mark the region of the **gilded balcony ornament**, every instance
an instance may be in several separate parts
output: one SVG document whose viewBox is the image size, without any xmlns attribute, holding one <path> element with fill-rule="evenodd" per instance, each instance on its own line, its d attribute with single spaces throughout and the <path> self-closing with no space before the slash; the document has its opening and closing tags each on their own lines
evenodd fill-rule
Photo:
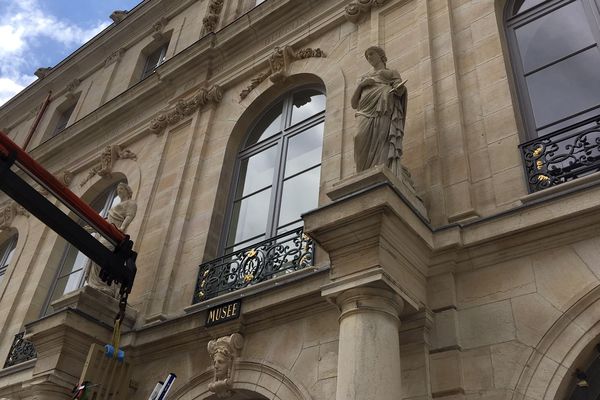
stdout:
<svg viewBox="0 0 600 400">
<path fill-rule="evenodd" d="M 295 271 L 312 266 L 315 246 L 313 241 L 308 236 L 303 234 L 303 229 L 299 228 L 255 244 L 251 247 L 239 250 L 203 264 L 199 268 L 199 273 L 195 290 L 196 295 L 192 301 L 196 303 L 261 282 Z M 204 292 L 202 296 L 198 295 L 200 291 Z"/>
<path fill-rule="evenodd" d="M 520 145 L 526 173 L 528 178 L 529 190 L 533 192 L 564 183 L 595 172 L 600 171 L 600 116 L 594 120 L 582 122 L 569 129 L 562 129 L 553 133 L 549 133 Z"/>
</svg>

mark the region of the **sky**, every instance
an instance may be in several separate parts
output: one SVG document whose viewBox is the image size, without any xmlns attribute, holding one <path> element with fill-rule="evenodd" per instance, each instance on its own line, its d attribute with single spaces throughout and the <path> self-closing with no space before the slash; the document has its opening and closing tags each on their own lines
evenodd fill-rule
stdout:
<svg viewBox="0 0 600 400">
<path fill-rule="evenodd" d="M 109 16 L 114 10 L 130 10 L 142 0 L 0 0 L 0 106 L 36 79 L 34 73 L 37 68 L 54 66 L 112 23 Z"/>
</svg>

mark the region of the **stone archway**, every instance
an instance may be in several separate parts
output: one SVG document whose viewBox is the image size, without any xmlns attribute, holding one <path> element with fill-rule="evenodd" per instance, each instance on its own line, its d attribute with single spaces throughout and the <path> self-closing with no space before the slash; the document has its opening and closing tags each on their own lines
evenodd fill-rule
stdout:
<svg viewBox="0 0 600 400">
<path fill-rule="evenodd" d="M 278 400 L 313 400 L 308 391 L 292 377 L 290 372 L 285 370 L 274 364 L 252 359 L 241 359 L 236 362 L 236 370 L 233 382 L 234 397 L 227 398 L 231 400 L 261 400 L 265 399 Z M 208 384 L 212 382 L 213 376 L 213 369 L 208 369 L 191 380 L 185 385 L 168 396 L 176 400 L 217 400 L 216 396 L 208 390 Z"/>
<path fill-rule="evenodd" d="M 552 326 L 536 346 L 520 374 L 512 399 L 527 397 L 533 399 L 566 399 L 574 381 L 573 376 L 576 368 L 585 368 L 597 354 L 595 347 L 600 337 L 600 286 L 597 286 L 583 296 L 564 313 Z"/>
</svg>

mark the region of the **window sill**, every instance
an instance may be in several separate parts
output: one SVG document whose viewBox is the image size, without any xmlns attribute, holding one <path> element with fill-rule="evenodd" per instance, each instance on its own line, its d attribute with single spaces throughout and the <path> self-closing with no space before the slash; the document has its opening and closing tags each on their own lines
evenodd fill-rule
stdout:
<svg viewBox="0 0 600 400">
<path fill-rule="evenodd" d="M 520 198 L 521 204 L 530 204 L 567 194 L 600 184 L 600 172 L 596 172 L 591 174 L 554 186 L 529 194 Z"/>
</svg>

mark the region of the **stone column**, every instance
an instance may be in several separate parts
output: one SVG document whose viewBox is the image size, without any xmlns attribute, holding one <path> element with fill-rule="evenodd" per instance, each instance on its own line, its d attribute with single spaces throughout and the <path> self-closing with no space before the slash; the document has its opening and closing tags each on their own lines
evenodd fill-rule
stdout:
<svg viewBox="0 0 600 400">
<path fill-rule="evenodd" d="M 336 301 L 341 310 L 340 323 L 337 385 L 336 400 L 398 400 L 401 396 L 401 371 L 398 330 L 400 321 L 399 316 L 403 303 L 400 297 L 387 288 L 359 287 L 346 290 L 337 296 Z"/>
</svg>

